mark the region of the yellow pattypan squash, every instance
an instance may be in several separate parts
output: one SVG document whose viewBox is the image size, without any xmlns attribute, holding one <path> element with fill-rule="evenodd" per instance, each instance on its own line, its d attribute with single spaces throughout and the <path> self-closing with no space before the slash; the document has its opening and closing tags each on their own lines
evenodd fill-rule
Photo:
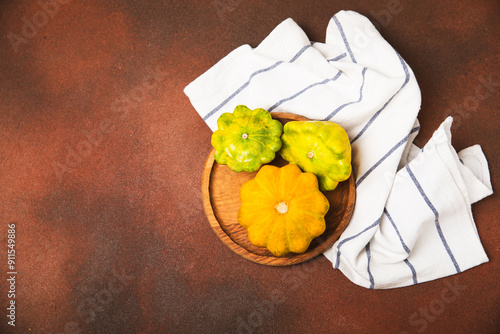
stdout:
<svg viewBox="0 0 500 334">
<path fill-rule="evenodd" d="M 262 166 L 255 178 L 248 181 L 241 187 L 240 192 L 241 205 L 237 217 L 239 223 L 247 229 L 249 241 L 257 247 L 266 247 L 274 256 L 284 256 L 290 252 L 301 253 L 306 251 L 311 241 L 325 231 L 325 215 L 328 211 L 330 206 L 328 200 L 319 190 L 317 177 L 313 174 L 308 172 L 303 173 L 296 165 L 290 164 L 280 168 L 270 165 Z"/>
</svg>

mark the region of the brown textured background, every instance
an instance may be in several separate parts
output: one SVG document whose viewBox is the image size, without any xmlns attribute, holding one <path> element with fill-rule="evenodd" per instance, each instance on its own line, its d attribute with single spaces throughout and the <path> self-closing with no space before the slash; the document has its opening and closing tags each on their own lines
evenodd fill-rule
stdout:
<svg viewBox="0 0 500 334">
<path fill-rule="evenodd" d="M 422 129 L 415 142 L 423 146 L 448 113 L 454 114 L 453 142 L 458 151 L 472 144 L 481 144 L 488 159 L 494 190 L 499 186 L 498 136 L 500 3 L 495 0 L 439 1 L 275 1 L 228 0 L 168 1 L 65 1 L 61 0 L 44 22 L 39 2 L 4 0 L 0 2 L 0 218 L 1 248 L 0 333 L 418 333 L 493 333 L 499 330 L 500 305 L 499 276 L 499 202 L 497 193 L 472 206 L 480 237 L 491 261 L 461 274 L 411 287 L 384 291 L 369 291 L 350 282 L 322 256 L 309 263 L 283 269 L 256 265 L 234 254 L 216 238 L 204 215 L 200 192 L 201 172 L 210 148 L 210 132 L 182 92 L 184 87 L 232 50 L 245 43 L 255 46 L 279 23 L 290 16 L 306 31 L 311 40 L 324 41 L 326 27 L 331 16 L 341 9 L 355 10 L 371 19 L 412 68 L 421 87 L 423 103 L 419 117 Z M 6 245 L 7 223 L 17 223 L 16 328 L 7 325 Z M 491 75 L 496 86 L 482 89 L 478 109 L 459 115 L 456 107 L 476 96 L 476 88 Z M 441 310 L 439 302 L 444 287 L 455 283 L 466 288 Z M 22 35 L 26 20 L 39 22 L 36 34 L 25 27 L 28 37 L 13 48 L 11 33 Z M 433 306 L 440 314 L 427 320 L 412 313 Z M 69 153 L 79 150 L 84 156 L 80 161 Z M 392 14 L 383 22 L 376 20 L 383 12 Z M 85 133 L 92 133 L 95 144 L 89 144 Z M 106 132 L 98 136 L 101 126 Z"/>
</svg>

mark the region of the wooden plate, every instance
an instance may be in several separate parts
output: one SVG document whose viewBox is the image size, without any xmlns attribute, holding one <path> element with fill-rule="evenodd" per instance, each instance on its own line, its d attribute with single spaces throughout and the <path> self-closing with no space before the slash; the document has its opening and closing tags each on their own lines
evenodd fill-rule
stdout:
<svg viewBox="0 0 500 334">
<path fill-rule="evenodd" d="M 285 266 L 304 262 L 322 253 L 332 245 L 338 239 L 349 223 L 354 208 L 355 196 L 355 184 L 353 175 L 347 180 L 340 183 L 334 191 L 323 192 L 330 202 L 330 209 L 325 217 L 326 223 L 326 229 L 324 233 L 312 241 L 307 251 L 301 254 L 291 253 L 283 257 L 277 257 L 271 254 L 267 249 L 253 246 L 248 239 L 247 232 L 237 221 L 237 214 L 240 206 L 239 191 L 241 186 L 247 181 L 255 177 L 257 172 L 252 173 L 244 172 L 236 173 L 225 165 L 220 165 L 214 161 L 214 151 L 212 148 L 205 165 L 202 180 L 202 196 L 205 211 L 210 224 L 216 234 L 222 241 L 226 245 L 237 254 L 251 261 L 261 264 L 273 266 Z M 279 120 L 282 124 L 294 120 L 309 120 L 304 117 L 287 113 L 271 113 L 274 119 Z M 281 167 L 288 163 L 276 153 L 276 159 L 269 164 Z"/>
</svg>

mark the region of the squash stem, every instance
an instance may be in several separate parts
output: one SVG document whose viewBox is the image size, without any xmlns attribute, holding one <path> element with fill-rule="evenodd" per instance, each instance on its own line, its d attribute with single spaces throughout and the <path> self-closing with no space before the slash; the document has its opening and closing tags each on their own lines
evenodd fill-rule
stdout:
<svg viewBox="0 0 500 334">
<path fill-rule="evenodd" d="M 280 202 L 274 207 L 278 213 L 283 214 L 285 214 L 288 210 L 288 204 L 285 202 Z"/>
</svg>

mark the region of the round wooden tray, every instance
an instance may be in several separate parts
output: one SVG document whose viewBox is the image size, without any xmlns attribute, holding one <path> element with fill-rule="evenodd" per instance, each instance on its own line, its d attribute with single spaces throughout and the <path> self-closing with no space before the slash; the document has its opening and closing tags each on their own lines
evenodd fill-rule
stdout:
<svg viewBox="0 0 500 334">
<path fill-rule="evenodd" d="M 301 254 L 291 253 L 283 257 L 277 257 L 273 255 L 266 249 L 253 246 L 248 239 L 246 229 L 237 222 L 237 214 L 240 206 L 239 191 L 242 185 L 247 181 L 255 177 L 257 172 L 252 173 L 244 172 L 236 173 L 226 166 L 216 163 L 214 159 L 214 152 L 212 148 L 205 165 L 202 180 L 202 196 L 205 211 L 210 224 L 218 237 L 232 250 L 237 254 L 251 261 L 261 264 L 273 266 L 285 266 L 304 262 L 322 253 L 338 239 L 349 223 L 354 208 L 355 196 L 355 184 L 353 175 L 347 180 L 340 183 L 334 191 L 323 192 L 330 202 L 330 209 L 325 217 L 326 223 L 326 229 L 324 233 L 312 241 L 307 251 Z M 271 113 L 272 117 L 284 124 L 289 121 L 296 120 L 304 121 L 309 119 L 298 115 L 286 113 Z M 275 159 L 269 164 L 281 167 L 288 163 L 277 154 Z"/>
</svg>

